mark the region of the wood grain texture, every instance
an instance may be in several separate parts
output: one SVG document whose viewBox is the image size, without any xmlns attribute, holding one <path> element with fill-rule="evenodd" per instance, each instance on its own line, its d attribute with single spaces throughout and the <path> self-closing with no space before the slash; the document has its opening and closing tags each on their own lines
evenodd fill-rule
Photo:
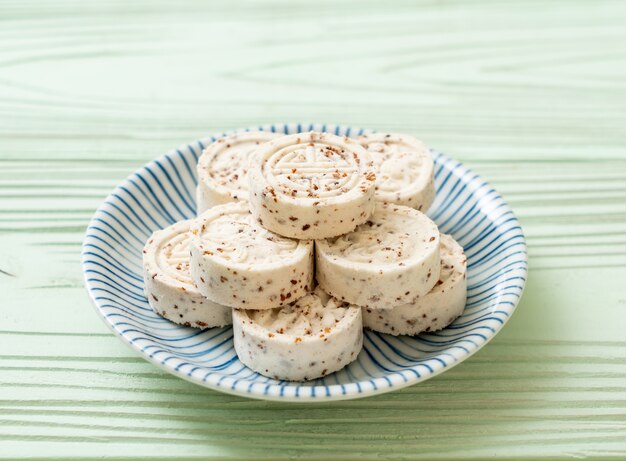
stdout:
<svg viewBox="0 0 626 461">
<path fill-rule="evenodd" d="M 0 458 L 83 459 L 368 459 L 626 458 L 626 128 L 626 5 L 620 1 L 401 1 L 393 2 L 329 1 L 102 2 L 97 1 L 0 1 Z M 528 239 L 531 268 L 526 292 L 517 313 L 495 340 L 470 360 L 434 379 L 408 389 L 364 400 L 302 406 L 252 401 L 213 392 L 172 377 L 137 357 L 106 330 L 89 305 L 79 266 L 80 241 L 89 217 L 109 191 L 138 166 L 182 143 L 230 128 L 280 121 L 325 121 L 415 134 L 476 170 L 500 191 L 519 217 Z"/>
</svg>

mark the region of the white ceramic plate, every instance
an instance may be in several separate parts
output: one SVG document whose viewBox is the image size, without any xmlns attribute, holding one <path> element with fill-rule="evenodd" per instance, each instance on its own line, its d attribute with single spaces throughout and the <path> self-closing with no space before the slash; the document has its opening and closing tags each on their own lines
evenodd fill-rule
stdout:
<svg viewBox="0 0 626 461">
<path fill-rule="evenodd" d="M 357 360 L 344 369 L 319 380 L 305 383 L 293 383 L 266 378 L 245 367 L 235 355 L 230 327 L 202 331 L 177 325 L 162 318 L 153 312 L 143 294 L 142 265 L 143 244 L 153 231 L 195 215 L 196 162 L 203 148 L 216 137 L 210 137 L 181 147 L 146 165 L 117 186 L 96 212 L 88 227 L 83 246 L 82 263 L 86 287 L 99 315 L 115 334 L 145 358 L 173 374 L 203 386 L 251 398 L 286 401 L 322 401 L 357 398 L 399 389 L 428 379 L 454 366 L 469 357 L 493 338 L 511 316 L 522 294 L 527 274 L 527 251 L 522 229 L 509 207 L 491 186 L 461 164 L 434 151 L 437 198 L 428 213 L 444 233 L 451 234 L 464 248 L 468 258 L 468 298 L 464 314 L 444 330 L 415 337 L 397 337 L 366 331 L 364 337 L 364 347 Z M 287 133 L 315 130 L 348 135 L 365 132 L 345 126 L 310 124 L 287 124 L 257 127 L 261 129 Z"/>
</svg>

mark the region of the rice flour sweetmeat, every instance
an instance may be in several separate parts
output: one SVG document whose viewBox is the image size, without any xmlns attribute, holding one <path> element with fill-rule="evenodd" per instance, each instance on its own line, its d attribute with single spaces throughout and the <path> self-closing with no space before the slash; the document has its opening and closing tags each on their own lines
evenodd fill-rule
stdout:
<svg viewBox="0 0 626 461">
<path fill-rule="evenodd" d="M 215 302 L 232 307 L 251 309 L 269 309 L 285 305 L 305 295 L 313 286 L 313 240 L 295 240 L 283 237 L 261 227 L 249 212 L 247 202 L 239 202 L 215 206 L 197 218 L 193 227 L 190 245 L 191 255 L 191 274 L 201 293 Z"/>
<path fill-rule="evenodd" d="M 441 269 L 439 277 L 433 289 L 413 302 L 389 309 L 363 308 L 363 324 L 371 330 L 394 335 L 416 335 L 422 332 L 430 332 L 442 329 L 455 320 L 463 311 L 466 303 L 467 291 L 467 261 L 462 248 L 450 235 L 441 234 L 440 241 Z"/>
<path fill-rule="evenodd" d="M 198 215 L 214 206 L 225 203 L 246 200 L 248 199 L 248 182 L 247 178 L 248 166 L 252 152 L 262 144 L 278 136 L 275 132 L 255 131 L 253 132 L 242 132 L 218 139 L 205 148 L 197 164 L 198 182 L 196 193 Z"/>
<path fill-rule="evenodd" d="M 440 270 L 439 239 L 439 232 L 436 225 L 424 214 L 412 208 L 396 205 L 378 204 L 374 213 L 369 219 L 352 232 L 338 237 L 316 241 L 316 269 L 317 281 L 326 292 L 340 299 L 360 306 L 386 309 L 411 302 L 430 291 L 438 280 Z"/>
<path fill-rule="evenodd" d="M 332 135 L 327 133 L 310 132 L 279 137 L 259 147 L 253 155 L 248 176 L 250 196 L 249 200 L 251 212 L 262 226 L 283 236 L 301 239 L 312 239 L 332 237 L 352 231 L 356 226 L 366 221 L 374 209 L 374 191 L 375 181 L 374 166 L 370 156 L 364 148 L 349 138 Z"/>
<path fill-rule="evenodd" d="M 361 136 L 356 139 L 370 153 L 376 169 L 376 200 L 386 203 L 393 203 L 411 207 L 424 212 L 428 210 L 435 197 L 434 174 L 434 164 L 430 153 L 426 146 L 419 140 L 409 135 L 376 133 Z"/>
<path fill-rule="evenodd" d="M 167 319 L 183 325 L 201 328 L 217 327 L 231 324 L 231 309 L 205 298 L 194 283 L 190 273 L 190 255 L 189 251 L 190 227 L 193 221 L 182 221 L 164 229 L 154 232 L 147 242 L 143 250 L 144 290 L 149 303 L 155 312 Z"/>
<path fill-rule="evenodd" d="M 342 368 L 357 358 L 363 342 L 361 308 L 338 300 L 327 295 L 319 288 L 285 307 L 268 310 L 233 310 L 233 330 L 235 350 L 240 359 L 245 365 L 263 375 L 276 379 L 295 381 L 304 381 L 323 377 Z"/>
</svg>

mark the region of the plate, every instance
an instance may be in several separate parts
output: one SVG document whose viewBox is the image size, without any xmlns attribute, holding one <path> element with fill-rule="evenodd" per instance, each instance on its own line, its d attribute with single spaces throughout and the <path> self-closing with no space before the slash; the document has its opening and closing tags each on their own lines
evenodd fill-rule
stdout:
<svg viewBox="0 0 626 461">
<path fill-rule="evenodd" d="M 204 147 L 215 139 L 218 135 L 185 145 L 144 166 L 118 185 L 97 210 L 90 222 L 83 242 L 82 265 L 86 288 L 99 316 L 120 339 L 146 359 L 170 373 L 205 387 L 250 398 L 284 401 L 312 402 L 357 398 L 387 392 L 418 383 L 437 375 L 467 359 L 496 335 L 513 313 L 521 296 L 527 276 L 527 250 L 522 230 L 511 209 L 490 185 L 459 162 L 433 150 L 437 196 L 428 214 L 444 233 L 451 234 L 464 248 L 468 258 L 468 300 L 463 314 L 444 330 L 412 337 L 397 337 L 366 331 L 364 335 L 364 347 L 357 360 L 341 371 L 311 382 L 295 383 L 266 378 L 245 367 L 235 355 L 231 327 L 200 331 L 172 323 L 153 313 L 143 293 L 142 264 L 142 247 L 153 231 L 195 215 L 196 162 Z M 367 131 L 338 125 L 302 124 L 276 124 L 253 128 L 289 134 L 312 130 L 332 132 L 341 135 L 359 134 Z"/>
</svg>

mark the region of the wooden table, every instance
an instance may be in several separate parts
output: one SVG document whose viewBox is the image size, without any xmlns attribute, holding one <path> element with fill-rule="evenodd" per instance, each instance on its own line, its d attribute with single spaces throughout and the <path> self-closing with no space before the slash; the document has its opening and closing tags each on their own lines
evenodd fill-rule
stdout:
<svg viewBox="0 0 626 461">
<path fill-rule="evenodd" d="M 213 2 L 33 0 L 0 4 L 0 458 L 96 458 L 329 459 L 454 459 L 578 457 L 626 459 L 626 3 L 619 1 L 436 1 L 410 2 L 315 1 Z M 324 121 L 413 134 L 462 161 L 495 185 L 520 218 L 529 242 L 530 271 L 527 289 L 516 314 L 496 339 L 471 359 L 437 378 L 404 390 L 364 400 L 303 406 L 247 400 L 207 390 L 168 375 L 138 357 L 110 333 L 95 314 L 84 290 L 79 262 L 81 239 L 89 218 L 108 192 L 138 166 L 182 143 L 226 129 L 279 121 Z"/>
</svg>

